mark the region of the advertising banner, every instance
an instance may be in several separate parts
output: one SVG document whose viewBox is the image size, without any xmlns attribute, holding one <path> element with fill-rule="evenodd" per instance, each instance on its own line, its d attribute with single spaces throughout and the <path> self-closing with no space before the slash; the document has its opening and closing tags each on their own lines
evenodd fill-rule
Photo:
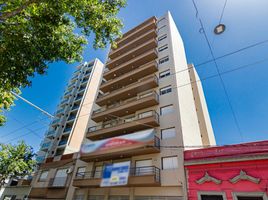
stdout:
<svg viewBox="0 0 268 200">
<path fill-rule="evenodd" d="M 105 165 L 103 173 L 103 175 L 101 183 L 101 187 L 105 187 L 118 186 L 127 185 L 128 181 L 129 174 L 130 170 L 130 161 L 125 161 L 127 162 L 123 162 L 110 164 Z"/>
<path fill-rule="evenodd" d="M 140 131 L 135 133 L 106 139 L 102 140 L 94 141 L 87 140 L 81 147 L 80 151 L 81 155 L 85 154 L 90 155 L 92 154 L 97 155 L 114 152 L 122 151 L 135 148 L 143 147 L 146 145 L 152 145 L 153 143 L 155 134 L 154 129 L 147 129 L 149 130 Z"/>
</svg>

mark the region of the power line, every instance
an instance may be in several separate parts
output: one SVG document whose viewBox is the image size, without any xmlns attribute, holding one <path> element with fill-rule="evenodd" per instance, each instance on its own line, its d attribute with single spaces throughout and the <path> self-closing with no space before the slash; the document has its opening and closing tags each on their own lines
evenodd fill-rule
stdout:
<svg viewBox="0 0 268 200">
<path fill-rule="evenodd" d="M 20 130 L 33 125 L 39 122 L 47 119 L 48 118 L 43 118 L 39 120 L 37 120 L 22 126 L 18 128 L 3 135 L 0 135 L 1 138 L 12 135 L 17 132 L 20 131 Z"/>
<path fill-rule="evenodd" d="M 225 0 L 225 1 L 221 14 L 219 22 L 220 25 L 224 14 L 225 8 L 226 8 L 227 0 Z"/>
<path fill-rule="evenodd" d="M 28 100 L 22 97 L 16 93 L 12 91 L 11 92 L 12 94 L 18 98 L 22 100 L 33 107 L 40 111 L 44 114 L 51 118 L 53 118 L 55 117 L 46 111 L 42 109 Z"/>
<path fill-rule="evenodd" d="M 31 132 L 18 136 L 6 141 L 5 143 L 8 143 L 23 137 L 29 135 L 33 133 L 34 132 Z M 41 127 L 37 129 L 36 129 L 32 131 L 37 131 L 45 128 L 45 126 Z M 35 135 L 38 137 L 42 139 L 44 138 L 42 137 L 41 137 L 38 135 L 39 136 Z"/>
<path fill-rule="evenodd" d="M 237 117 L 235 113 L 228 94 L 227 91 L 225 84 L 221 75 L 220 72 L 218 65 L 215 59 L 215 55 L 214 54 L 208 38 L 202 21 L 200 17 L 198 17 L 199 22 L 206 41 L 208 45 L 214 63 L 222 85 L 227 100 L 233 116 L 235 124 L 236 124 L 238 131 L 241 137 L 242 141 L 244 140 L 243 137 L 241 129 L 238 122 Z M 194 5 L 196 10 L 198 10 L 197 6 L 196 5 L 194 0 L 192 0 L 192 1 Z"/>
</svg>

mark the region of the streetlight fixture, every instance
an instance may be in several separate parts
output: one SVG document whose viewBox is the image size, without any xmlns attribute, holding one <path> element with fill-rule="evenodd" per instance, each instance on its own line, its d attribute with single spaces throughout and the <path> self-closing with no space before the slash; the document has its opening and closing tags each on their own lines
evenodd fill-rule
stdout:
<svg viewBox="0 0 268 200">
<path fill-rule="evenodd" d="M 226 28 L 224 24 L 220 24 L 218 25 L 214 28 L 214 32 L 217 36 L 218 35 L 222 34 L 225 30 Z"/>
</svg>

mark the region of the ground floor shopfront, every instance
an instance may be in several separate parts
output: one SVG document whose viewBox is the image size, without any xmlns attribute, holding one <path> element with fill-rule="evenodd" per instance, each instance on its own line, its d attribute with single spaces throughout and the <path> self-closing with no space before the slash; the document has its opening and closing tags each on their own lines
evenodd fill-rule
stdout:
<svg viewBox="0 0 268 200">
<path fill-rule="evenodd" d="M 202 149 L 187 151 L 185 153 L 185 163 L 187 182 L 188 200 L 267 200 L 268 192 L 268 141 L 251 143 L 221 147 Z"/>
<path fill-rule="evenodd" d="M 117 187 L 115 188 L 90 188 L 76 189 L 74 199 L 77 200 L 85 200 L 83 199 L 92 200 L 181 200 L 183 199 L 182 194 L 182 188 L 180 187 Z"/>
</svg>

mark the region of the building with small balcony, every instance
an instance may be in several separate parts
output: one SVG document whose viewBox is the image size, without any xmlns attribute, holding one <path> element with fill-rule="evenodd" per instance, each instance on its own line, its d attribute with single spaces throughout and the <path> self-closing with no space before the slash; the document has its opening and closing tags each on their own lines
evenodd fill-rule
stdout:
<svg viewBox="0 0 268 200">
<path fill-rule="evenodd" d="M 80 163 L 72 184 L 76 188 L 73 199 L 94 199 L 117 200 L 121 199 L 132 200 L 148 199 L 153 200 L 181 200 L 185 196 L 186 186 L 183 161 L 183 148 L 163 148 L 170 147 L 193 145 L 215 145 L 215 140 L 208 114 L 201 83 L 191 83 L 199 79 L 193 65 L 188 65 L 184 51 L 183 43 L 171 15 L 168 13 L 161 18 L 151 17 L 136 27 L 124 34 L 122 38 L 117 40 L 117 48 L 111 48 L 108 57 L 103 75 L 103 80 L 99 88 L 99 93 L 95 102 L 96 106 L 91 116 L 83 143 L 80 150 Z M 111 178 L 111 182 L 118 179 L 119 185 L 103 185 L 107 167 L 128 162 L 129 166 L 128 181 L 120 184 L 120 178 Z"/>
<path fill-rule="evenodd" d="M 37 157 L 39 163 L 43 161 L 48 157 L 52 157 L 79 151 L 80 147 L 84 134 L 84 133 L 87 128 L 87 122 L 90 116 L 91 111 L 92 107 L 92 103 L 95 98 L 99 84 L 102 78 L 102 74 L 104 66 L 98 59 L 96 59 L 88 63 L 85 63 L 77 67 L 77 69 L 74 73 L 66 87 L 66 89 L 55 113 L 55 117 L 52 121 L 45 135 L 46 140 L 50 141 L 49 146 L 48 143 L 43 143 L 40 148 L 41 152 L 46 152 L 45 156 L 38 153 Z M 67 142 L 72 138 L 76 138 L 75 141 Z"/>
</svg>

